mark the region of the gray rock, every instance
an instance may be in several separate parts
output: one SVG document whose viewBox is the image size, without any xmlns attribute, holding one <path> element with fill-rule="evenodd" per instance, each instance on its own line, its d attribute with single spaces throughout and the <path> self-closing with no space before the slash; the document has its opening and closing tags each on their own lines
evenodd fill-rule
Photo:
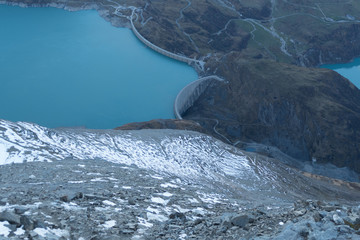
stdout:
<svg viewBox="0 0 360 240">
<path fill-rule="evenodd" d="M 29 208 L 21 207 L 16 207 L 14 210 L 15 213 L 20 215 L 24 213 L 29 210 Z"/>
<path fill-rule="evenodd" d="M 65 202 L 69 202 L 70 201 L 67 195 L 63 195 L 65 196 L 61 196 L 60 199 L 61 201 Z"/>
<path fill-rule="evenodd" d="M 64 202 L 69 202 L 74 200 L 83 198 L 84 197 L 83 193 L 79 192 L 69 192 L 60 197 L 60 200 Z"/>
<path fill-rule="evenodd" d="M 34 228 L 46 228 L 47 227 L 45 223 L 43 221 L 39 220 L 35 220 L 34 223 Z"/>
<path fill-rule="evenodd" d="M 174 219 L 184 221 L 182 222 L 186 221 L 186 217 L 183 213 L 177 212 L 173 212 L 175 213 L 171 213 L 169 216 L 170 219 Z"/>
<path fill-rule="evenodd" d="M 360 227 L 360 218 L 356 218 L 353 224 L 355 225 L 359 225 Z"/>
<path fill-rule="evenodd" d="M 333 219 L 332 219 L 336 225 L 344 225 L 344 221 L 338 214 L 334 214 L 333 217 Z"/>
<path fill-rule="evenodd" d="M 15 224 L 6 224 L 7 227 L 12 231 L 16 231 L 17 227 L 17 225 Z"/>
<path fill-rule="evenodd" d="M 103 197 L 91 194 L 86 194 L 82 196 L 84 197 L 83 198 L 89 199 L 92 200 L 109 200 L 105 197 Z"/>
<path fill-rule="evenodd" d="M 120 240 L 124 239 L 119 236 L 113 235 L 114 236 L 109 236 L 104 238 L 103 240 Z"/>
<path fill-rule="evenodd" d="M 255 217 L 252 215 L 248 215 L 249 219 L 249 223 L 254 223 L 255 221 Z"/>
<path fill-rule="evenodd" d="M 301 210 L 294 211 L 294 215 L 297 217 L 305 215 L 307 211 L 306 209 L 299 209 Z"/>
<path fill-rule="evenodd" d="M 32 221 L 29 217 L 25 216 L 21 216 L 20 221 L 24 228 L 24 230 L 33 230 L 35 227 L 34 221 Z"/>
<path fill-rule="evenodd" d="M 302 229 L 298 232 L 299 236 L 303 238 L 304 239 L 308 239 L 309 233 L 308 229 L 302 228 L 304 229 Z"/>
<path fill-rule="evenodd" d="M 213 225 L 220 225 L 222 221 L 221 222 L 221 218 L 217 218 L 213 220 Z"/>
<path fill-rule="evenodd" d="M 200 218 L 198 219 L 197 219 L 193 222 L 193 226 L 195 226 L 203 222 L 204 220 Z M 220 224 L 219 222 L 218 226 Z"/>
<path fill-rule="evenodd" d="M 129 223 L 125 225 L 127 229 L 133 230 L 136 231 L 138 226 L 138 225 L 133 223 Z"/>
<path fill-rule="evenodd" d="M 0 206 L 5 206 L 7 202 L 7 200 L 8 199 L 4 198 L 0 200 Z"/>
<path fill-rule="evenodd" d="M 128 229 L 124 229 L 119 232 L 126 235 L 129 234 L 133 234 L 134 232 L 134 230 Z"/>
<path fill-rule="evenodd" d="M 6 211 L 0 213 L 0 221 L 7 221 L 11 224 L 15 224 L 18 227 L 22 226 L 21 225 L 20 218 L 20 216 L 10 212 Z"/>
<path fill-rule="evenodd" d="M 346 225 L 342 225 L 338 227 L 338 230 L 340 233 L 347 234 L 351 233 L 353 230 L 353 229 Z"/>
<path fill-rule="evenodd" d="M 135 205 L 136 203 L 134 199 L 133 198 L 129 198 L 128 201 L 129 205 Z"/>
<path fill-rule="evenodd" d="M 323 207 L 322 207 L 325 211 L 330 212 L 335 211 L 337 208 L 334 206 L 328 205 Z"/>
<path fill-rule="evenodd" d="M 239 227 L 245 227 L 246 224 L 249 223 L 249 217 L 246 215 L 238 215 L 240 216 L 236 216 L 231 219 L 232 226 L 233 225 Z"/>
<path fill-rule="evenodd" d="M 321 221 L 323 217 L 321 216 L 319 212 L 315 212 L 313 216 L 313 217 L 315 221 L 316 222 L 320 222 Z"/>
<path fill-rule="evenodd" d="M 31 238 L 32 239 L 38 236 L 39 235 L 35 232 L 31 231 L 29 234 Z"/>
</svg>

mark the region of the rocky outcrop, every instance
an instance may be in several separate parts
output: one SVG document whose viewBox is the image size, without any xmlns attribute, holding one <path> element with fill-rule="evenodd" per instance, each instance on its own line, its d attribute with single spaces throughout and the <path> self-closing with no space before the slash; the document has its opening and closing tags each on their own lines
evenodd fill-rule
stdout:
<svg viewBox="0 0 360 240">
<path fill-rule="evenodd" d="M 307 161 L 315 159 L 319 162 L 328 162 L 340 167 L 346 166 L 360 173 L 360 91 L 346 79 L 334 72 L 326 69 L 312 69 L 299 67 L 267 61 L 246 61 L 232 56 L 220 65 L 219 70 L 230 83 L 216 83 L 201 97 L 187 113 L 183 118 L 201 121 L 203 126 L 209 129 L 213 129 L 213 119 L 218 119 L 219 123 L 216 129 L 232 143 L 239 141 L 261 143 L 266 145 L 275 146 L 285 153 L 297 159 Z"/>
<path fill-rule="evenodd" d="M 330 63 L 343 63 L 348 62 L 360 55 L 360 23 L 348 23 L 344 24 L 338 25 L 329 29 L 325 32 L 321 32 L 318 34 L 311 34 L 302 36 L 305 40 L 305 44 L 308 48 L 299 56 L 299 60 L 303 62 L 307 66 L 317 66 L 321 64 Z"/>
<path fill-rule="evenodd" d="M 164 119 L 155 119 L 157 120 L 153 120 L 145 122 L 141 122 L 129 123 L 115 128 L 115 130 L 130 130 L 151 129 L 171 129 L 184 130 L 188 130 L 195 131 L 203 133 L 208 133 L 208 131 L 204 128 L 200 126 L 201 125 L 196 122 L 191 120 L 184 120 Z"/>
</svg>

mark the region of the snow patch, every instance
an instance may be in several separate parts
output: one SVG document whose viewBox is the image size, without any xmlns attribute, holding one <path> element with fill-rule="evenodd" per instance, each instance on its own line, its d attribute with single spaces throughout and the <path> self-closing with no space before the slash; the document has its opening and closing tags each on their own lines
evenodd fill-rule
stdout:
<svg viewBox="0 0 360 240">
<path fill-rule="evenodd" d="M 171 183 L 167 183 L 159 185 L 164 188 L 179 188 L 179 186 Z"/>
<path fill-rule="evenodd" d="M 185 240 L 187 236 L 187 234 L 186 233 L 182 233 L 181 235 L 180 233 L 179 240 Z"/>
<path fill-rule="evenodd" d="M 40 236 L 46 238 L 48 234 L 51 235 L 56 235 L 58 237 L 65 237 L 65 238 L 69 237 L 69 232 L 66 230 L 60 229 L 38 228 L 34 228 L 36 229 L 32 230 Z"/>
<path fill-rule="evenodd" d="M 148 212 L 147 213 L 147 219 L 150 221 L 156 221 L 163 222 L 168 220 L 169 219 L 165 216 L 160 214 L 155 214 Z"/>
<path fill-rule="evenodd" d="M 108 180 L 113 181 L 117 181 L 120 180 L 112 177 L 111 177 L 107 177 Z"/>
<path fill-rule="evenodd" d="M 169 197 L 173 196 L 173 194 L 168 192 L 166 192 L 158 194 L 161 195 L 165 197 Z"/>
<path fill-rule="evenodd" d="M 219 203 L 223 203 L 223 201 L 218 195 L 214 196 L 216 195 L 205 194 L 201 194 L 203 195 L 200 197 L 199 197 L 203 202 L 213 204 Z"/>
<path fill-rule="evenodd" d="M 105 200 L 101 202 L 104 204 L 110 206 L 116 206 L 116 204 L 108 200 Z"/>
<path fill-rule="evenodd" d="M 174 205 L 172 206 L 178 210 L 178 212 L 183 213 L 189 212 L 190 210 L 191 209 L 187 209 L 180 207 L 182 206 L 176 205 Z"/>
<path fill-rule="evenodd" d="M 76 203 L 71 202 L 69 203 L 62 203 L 62 206 L 65 210 L 70 211 L 77 211 L 82 210 L 87 208 L 82 208 L 77 205 Z"/>
<path fill-rule="evenodd" d="M 0 222 L 0 236 L 3 236 L 7 237 L 11 231 L 7 226 L 4 225 L 10 225 L 7 221 L 5 222 Z"/>
<path fill-rule="evenodd" d="M 99 176 L 102 174 L 98 173 L 96 173 L 90 172 L 92 173 L 88 173 L 85 175 L 94 176 Z"/>
<path fill-rule="evenodd" d="M 151 200 L 152 202 L 157 203 L 162 205 L 166 205 L 169 201 L 170 200 L 165 200 L 159 197 L 152 197 Z"/>
<path fill-rule="evenodd" d="M 78 184 L 85 183 L 85 181 L 68 181 L 68 183 L 73 184 Z"/>
<path fill-rule="evenodd" d="M 138 217 L 138 222 L 139 220 L 138 224 L 147 228 L 149 228 L 153 227 L 153 224 L 149 222 L 145 219 L 140 217 Z"/>
<path fill-rule="evenodd" d="M 90 180 L 92 181 L 90 182 L 106 182 L 108 181 L 102 178 L 95 178 Z"/>
<path fill-rule="evenodd" d="M 198 208 L 192 210 L 193 213 L 199 214 L 204 216 L 206 214 L 206 210 L 202 208 L 198 207 Z"/>
<path fill-rule="evenodd" d="M 151 177 L 155 179 L 162 180 L 163 180 L 163 177 L 156 175 L 152 175 Z"/>
<path fill-rule="evenodd" d="M 13 233 L 18 236 L 20 235 L 23 235 L 25 232 L 26 231 L 21 228 L 17 228 L 17 230 Z"/>
<path fill-rule="evenodd" d="M 115 226 L 116 225 L 116 221 L 114 220 L 111 220 L 107 221 L 103 224 L 101 225 L 105 228 L 111 228 Z"/>
<path fill-rule="evenodd" d="M 190 203 L 199 203 L 199 201 L 198 200 L 194 198 L 189 198 L 191 199 L 188 199 Z"/>
</svg>

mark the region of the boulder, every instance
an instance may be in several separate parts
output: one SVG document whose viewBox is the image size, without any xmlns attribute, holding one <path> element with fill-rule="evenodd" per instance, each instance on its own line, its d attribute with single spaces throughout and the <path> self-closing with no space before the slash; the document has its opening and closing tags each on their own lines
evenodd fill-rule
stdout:
<svg viewBox="0 0 360 240">
<path fill-rule="evenodd" d="M 22 226 L 21 225 L 20 216 L 16 214 L 6 211 L 0 213 L 0 221 L 6 221 L 10 223 L 10 224 L 14 224 L 18 227 Z"/>
</svg>

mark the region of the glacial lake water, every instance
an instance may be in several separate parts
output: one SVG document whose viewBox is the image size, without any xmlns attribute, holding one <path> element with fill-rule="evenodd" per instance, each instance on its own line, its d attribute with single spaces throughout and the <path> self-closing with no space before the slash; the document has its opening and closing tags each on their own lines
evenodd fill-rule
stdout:
<svg viewBox="0 0 360 240">
<path fill-rule="evenodd" d="M 323 65 L 320 67 L 331 69 L 337 72 L 351 81 L 356 87 L 360 89 L 360 58 L 358 58 L 353 61 L 349 63 L 343 64 L 339 64 Z"/>
<path fill-rule="evenodd" d="M 96 11 L 89 11 L 69 12 L 64 10 L 52 8 L 24 8 L 0 5 L 0 118 L 13 121 L 21 121 L 34 122 L 47 127 L 82 127 L 103 129 L 116 127 L 126 123 L 162 118 L 174 118 L 173 105 L 177 93 L 186 85 L 198 77 L 194 69 L 186 64 L 171 59 L 154 52 L 141 43 L 129 29 L 123 28 L 116 28 L 100 17 Z"/>
</svg>

